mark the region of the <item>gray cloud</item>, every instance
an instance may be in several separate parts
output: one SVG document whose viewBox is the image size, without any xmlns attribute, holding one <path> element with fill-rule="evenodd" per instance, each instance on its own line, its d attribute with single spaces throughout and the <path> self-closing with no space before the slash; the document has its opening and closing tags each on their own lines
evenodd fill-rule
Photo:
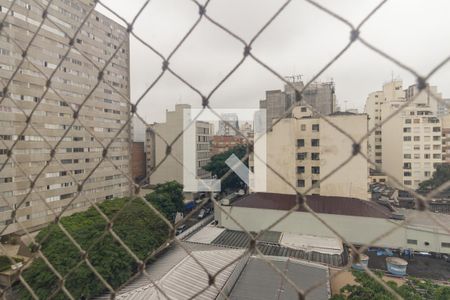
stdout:
<svg viewBox="0 0 450 300">
<path fill-rule="evenodd" d="M 348 27 L 305 1 L 296 0 L 292 2 L 255 42 L 252 53 L 283 75 L 302 74 L 307 81 L 347 44 L 350 35 Z M 373 16 L 362 29 L 361 33 L 364 38 L 419 72 L 425 74 L 450 54 L 450 19 L 446 16 L 450 10 L 450 2 L 443 0 L 398 0 L 390 1 Z M 243 45 L 204 19 L 171 60 L 171 67 L 206 95 L 223 78 L 242 57 Z M 368 93 L 381 88 L 383 82 L 390 80 L 392 75 L 403 79 L 405 85 L 413 84 L 416 78 L 357 42 L 329 69 L 321 76 L 321 80 L 333 79 L 336 83 L 337 98 L 342 107 L 347 100 L 347 106 L 362 109 Z M 198 16 L 198 8 L 189 0 L 152 0 L 135 25 L 135 32 L 162 53 L 167 56 L 196 20 Z M 281 89 L 283 85 L 277 78 L 249 58 L 241 67 L 211 98 L 212 107 L 255 107 L 268 89 Z M 256 33 L 285 1 L 238 0 L 211 0 L 208 9 L 209 15 L 247 41 Z M 139 110 L 150 122 L 163 120 L 165 109 L 172 109 L 175 103 L 189 103 L 198 107 L 201 102 L 199 96 L 170 74 L 165 74 L 163 78 L 145 98 L 139 106 Z M 132 38 L 131 45 L 131 83 L 133 100 L 140 96 L 161 70 L 161 59 Z M 338 1 L 326 0 L 319 2 L 356 25 L 380 2 L 373 0 L 369 1 L 347 0 Z M 144 1 L 105 0 L 106 4 L 128 20 L 132 19 Z M 450 97 L 450 87 L 449 83 L 450 65 L 446 65 L 432 78 L 430 83 L 437 86 L 444 96 Z"/>
</svg>

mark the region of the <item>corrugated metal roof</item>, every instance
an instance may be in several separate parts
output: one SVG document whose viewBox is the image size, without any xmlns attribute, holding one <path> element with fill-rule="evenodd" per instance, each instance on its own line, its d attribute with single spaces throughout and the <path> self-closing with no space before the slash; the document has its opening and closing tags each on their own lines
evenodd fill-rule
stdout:
<svg viewBox="0 0 450 300">
<path fill-rule="evenodd" d="M 285 300 L 299 299 L 298 295 L 295 289 L 282 277 L 276 272 L 263 260 L 252 256 L 250 259 L 230 294 L 229 298 L 239 300 L 271 300 L 276 299 Z M 271 262 L 301 289 L 308 289 L 318 282 L 327 282 L 329 276 L 327 268 L 315 265 L 302 263 L 296 260 L 289 259 L 281 260 L 271 259 Z M 310 292 L 306 297 L 306 299 L 316 300 L 329 299 L 329 291 L 328 284 L 325 283 Z"/>
<path fill-rule="evenodd" d="M 347 253 L 345 250 L 340 254 L 321 253 L 316 251 L 307 251 L 281 246 L 278 243 L 281 233 L 277 232 L 272 232 L 267 235 L 271 237 L 271 241 L 258 240 L 257 245 L 258 249 L 265 255 L 272 256 L 277 256 L 288 257 L 307 260 L 327 264 L 333 266 L 341 266 L 347 264 Z M 249 248 L 250 238 L 245 232 L 229 230 L 226 230 L 210 243 L 213 245 L 237 248 Z M 274 236 L 278 236 L 277 242 L 273 242 Z"/>
<path fill-rule="evenodd" d="M 159 290 L 151 284 L 136 289 L 118 296 L 117 299 L 138 300 L 157 300 L 166 298 L 160 289 L 171 299 L 192 299 L 195 295 L 195 299 L 210 300 L 216 299 L 219 292 L 213 285 L 209 286 L 209 279 L 207 274 L 203 268 L 199 264 L 199 263 L 211 274 L 215 274 L 224 267 L 226 268 L 216 275 L 215 280 L 216 286 L 221 289 L 233 271 L 237 262 L 232 262 L 240 257 L 244 252 L 243 250 L 228 250 L 195 251 L 191 253 L 199 262 L 198 264 L 191 256 L 187 256 L 162 277 L 157 283 Z M 226 267 L 230 262 L 232 264 Z"/>
<path fill-rule="evenodd" d="M 378 218 L 391 218 L 391 211 L 387 208 L 372 202 L 354 198 L 330 196 L 310 195 L 306 196 L 306 203 L 317 213 L 356 216 Z M 237 199 L 230 205 L 238 207 L 258 208 L 262 209 L 289 210 L 296 205 L 296 195 L 271 193 L 253 193 Z M 307 211 L 302 207 L 299 207 L 298 211 L 305 212 Z"/>
<path fill-rule="evenodd" d="M 226 228 L 220 228 L 215 226 L 209 225 L 207 225 L 196 233 L 188 238 L 187 241 L 195 243 L 202 243 L 209 244 L 222 233 L 225 229 Z"/>
<path fill-rule="evenodd" d="M 157 259 L 146 267 L 146 272 L 150 275 L 152 280 L 155 281 L 160 280 L 167 272 L 184 259 L 187 255 L 186 251 L 180 245 L 172 245 L 169 249 L 165 250 L 162 254 L 157 257 Z M 141 275 L 118 291 L 116 298 L 119 299 L 128 299 L 126 298 L 118 298 L 122 295 L 138 289 L 148 289 L 151 285 L 151 281 L 146 275 Z M 182 242 L 184 246 L 190 251 L 197 251 L 222 250 L 225 248 L 208 244 L 197 244 Z M 111 298 L 109 294 L 105 294 L 95 299 L 109 299 Z"/>
</svg>

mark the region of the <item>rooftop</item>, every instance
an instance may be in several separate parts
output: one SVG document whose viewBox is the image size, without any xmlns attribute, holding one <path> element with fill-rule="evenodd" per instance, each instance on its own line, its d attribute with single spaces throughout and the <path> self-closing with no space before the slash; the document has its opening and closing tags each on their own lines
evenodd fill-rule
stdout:
<svg viewBox="0 0 450 300">
<path fill-rule="evenodd" d="M 391 211 L 387 208 L 376 203 L 354 198 L 330 196 L 308 195 L 306 196 L 306 202 L 311 209 L 318 213 L 365 217 L 378 218 L 390 218 L 392 215 Z M 262 193 L 258 192 L 242 196 L 230 204 L 236 207 L 257 208 L 262 209 L 285 210 L 289 210 L 296 205 L 297 198 L 296 195 L 271 193 Z M 305 208 L 301 206 L 296 210 L 302 212 L 306 212 Z"/>
<path fill-rule="evenodd" d="M 307 260 L 338 267 L 347 264 L 347 253 L 343 248 L 341 242 L 336 239 L 317 237 L 295 234 L 284 233 L 273 231 L 267 231 L 258 238 L 256 245 L 258 249 L 262 254 L 270 256 L 286 257 Z M 202 244 L 203 243 L 212 246 L 234 248 L 249 248 L 251 237 L 245 232 L 226 229 L 208 225 L 187 239 L 187 242 Z M 251 232 L 255 237 L 257 233 Z"/>
<path fill-rule="evenodd" d="M 261 259 L 256 257 L 251 257 L 231 292 L 229 298 L 233 300 L 248 300 L 253 299 L 266 300 L 278 299 L 282 300 L 289 299 L 299 299 L 296 289 L 280 275 L 274 271 L 268 263 Z M 306 297 L 306 299 L 320 300 L 329 298 L 328 279 L 328 271 L 326 267 L 298 261 L 294 259 L 278 258 L 271 258 L 271 262 L 289 278 L 298 288 L 305 290 L 312 287 L 319 282 L 325 283 L 312 290 Z"/>
</svg>

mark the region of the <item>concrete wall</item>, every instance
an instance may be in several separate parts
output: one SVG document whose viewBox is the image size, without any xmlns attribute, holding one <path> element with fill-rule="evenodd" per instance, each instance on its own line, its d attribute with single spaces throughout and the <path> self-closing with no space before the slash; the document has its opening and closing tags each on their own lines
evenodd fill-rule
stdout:
<svg viewBox="0 0 450 300">
<path fill-rule="evenodd" d="M 400 221 L 396 221 L 387 219 L 347 216 L 327 214 L 319 214 L 317 215 L 348 242 L 359 245 L 367 244 L 378 247 L 401 248 L 411 248 L 417 251 L 425 251 L 443 253 L 450 253 L 450 248 L 441 247 L 442 242 L 450 243 L 450 235 L 442 230 L 423 229 L 400 227 L 399 225 Z M 303 212 L 294 212 L 286 216 L 287 211 L 277 210 L 247 208 L 241 207 L 221 206 L 227 213 L 222 212 L 219 208 L 215 208 L 216 215 L 220 226 L 233 230 L 242 230 L 227 214 L 231 215 L 240 225 L 249 231 L 253 231 L 258 232 L 269 227 L 278 220 L 283 220 L 269 230 L 276 231 L 328 237 L 340 238 L 324 225 L 311 214 Z M 380 236 L 391 229 L 396 229 L 395 231 L 379 240 L 375 240 Z M 407 244 L 407 239 L 414 239 L 418 241 L 417 245 Z M 425 242 L 429 242 L 429 246 L 425 246 Z"/>
<path fill-rule="evenodd" d="M 294 194 L 298 191 L 303 193 L 309 190 L 309 194 L 317 193 L 322 195 L 352 197 L 368 200 L 368 162 L 361 156 L 356 156 L 348 163 L 336 171 L 337 167 L 350 157 L 352 150 L 352 141 L 325 121 L 319 118 L 301 117 L 301 107 L 296 107 L 293 113 L 296 118 L 287 118 L 280 121 L 267 136 L 267 164 L 271 168 L 267 168 L 267 192 L 290 194 Z M 367 133 L 367 115 L 343 114 L 345 115 L 334 115 L 327 117 L 339 127 L 357 140 Z M 367 154 L 367 142 L 361 144 L 361 152 Z M 297 153 L 307 153 L 305 159 L 301 160 L 297 158 Z M 259 180 L 259 166 L 255 166 L 255 180 Z M 311 189 L 314 180 L 320 181 L 320 187 Z M 319 139 L 320 146 L 312 146 L 312 139 Z M 319 153 L 320 160 L 312 160 L 312 153 Z M 320 174 L 312 173 L 312 167 L 320 167 Z M 304 140 L 304 146 L 297 147 L 297 142 L 300 138 Z M 319 125 L 319 131 L 312 131 L 312 125 Z M 304 173 L 297 173 L 297 167 L 304 167 Z M 335 173 L 322 182 L 323 178 L 334 171 Z M 304 180 L 304 187 L 298 185 L 298 180 Z"/>
</svg>

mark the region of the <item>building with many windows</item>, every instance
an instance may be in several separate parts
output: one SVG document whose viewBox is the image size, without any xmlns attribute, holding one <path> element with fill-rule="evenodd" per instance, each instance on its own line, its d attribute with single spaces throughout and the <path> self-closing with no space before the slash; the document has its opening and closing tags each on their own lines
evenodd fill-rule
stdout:
<svg viewBox="0 0 450 300">
<path fill-rule="evenodd" d="M 0 41 L 0 77 L 5 85 L 11 78 L 7 91 L 3 90 L 0 106 L 0 227 L 7 226 L 4 235 L 21 229 L 17 222 L 31 230 L 55 219 L 55 214 L 63 213 L 68 214 L 86 209 L 91 203 L 129 194 L 130 186 L 125 175 L 129 175 L 130 129 L 126 121 L 131 110 L 128 105 L 129 91 L 129 44 L 126 29 L 110 19 L 96 12 L 92 13 L 74 39 L 74 47 L 69 47 L 70 41 L 91 7 L 88 1 L 56 0 L 48 7 L 47 18 L 25 55 L 22 50 L 30 42 L 42 19 L 44 2 L 22 0 L 14 2 L 1 1 L 0 18 L 4 19 Z M 100 69 L 106 65 L 101 83 L 96 87 Z M 27 115 L 32 115 L 30 125 L 26 127 Z M 113 140 L 106 153 L 103 148 Z M 29 182 L 39 176 L 34 186 Z M 4 15 L 12 4 L 8 17 Z M 74 111 L 78 117 L 73 124 Z M 82 191 L 78 192 L 78 184 L 82 185 Z M 56 152 L 51 150 L 57 145 Z"/>
<path fill-rule="evenodd" d="M 302 98 L 298 103 L 298 105 L 308 105 L 313 107 L 314 111 L 324 115 L 327 115 L 337 111 L 336 106 L 336 99 L 334 82 L 313 82 L 303 91 Z M 266 128 L 269 129 L 272 125 L 273 120 L 283 117 L 289 117 L 293 114 L 286 114 L 289 110 L 296 102 L 296 90 L 289 85 L 284 85 L 284 91 L 278 90 L 272 90 L 266 91 L 266 98 L 260 101 L 260 108 L 266 110 Z M 294 81 L 291 83 L 297 90 L 301 90 L 305 87 L 303 81 Z"/>
<path fill-rule="evenodd" d="M 441 118 L 442 132 L 442 161 L 446 163 L 450 163 L 450 115 L 446 115 L 446 116 Z"/>
<path fill-rule="evenodd" d="M 419 105 L 406 106 L 399 114 L 394 116 L 382 126 L 382 167 L 384 172 L 394 177 L 406 187 L 417 189 L 420 182 L 427 180 L 431 178 L 437 164 L 442 163 L 442 158 L 441 123 L 429 106 Z M 399 108 L 402 102 L 398 103 L 393 103 L 383 110 L 382 118 L 386 118 Z M 389 182 L 398 187 L 394 182 Z"/>
<path fill-rule="evenodd" d="M 365 113 L 369 115 L 369 131 L 381 124 L 385 118 L 386 118 L 397 109 L 411 101 L 410 106 L 414 107 L 417 106 L 426 107 L 436 116 L 439 109 L 438 103 L 431 95 L 433 94 L 435 97 L 442 98 L 441 94 L 437 92 L 437 87 L 428 85 L 424 92 L 419 93 L 416 85 L 410 85 L 407 89 L 403 89 L 403 83 L 400 79 L 395 79 L 384 84 L 382 90 L 373 92 L 368 95 L 365 106 Z M 369 157 L 375 168 L 383 168 L 383 150 L 382 127 L 377 127 L 369 137 Z"/>
<path fill-rule="evenodd" d="M 267 165 L 271 167 L 266 169 L 266 191 L 273 193 L 293 194 L 297 192 L 311 194 L 318 194 L 326 196 L 334 196 L 351 197 L 368 200 L 368 183 L 369 167 L 366 159 L 360 155 L 355 156 L 345 165 L 341 166 L 352 154 L 352 141 L 346 136 L 340 132 L 328 122 L 318 117 L 314 117 L 312 112 L 306 107 L 301 106 L 294 108 L 292 117 L 282 119 L 267 135 Z M 367 132 L 367 115 L 342 112 L 328 115 L 328 120 L 357 140 L 363 137 Z M 255 180 L 265 180 L 257 177 L 261 174 L 256 163 L 254 167 Z M 367 156 L 367 143 L 362 143 L 360 151 Z"/>
<path fill-rule="evenodd" d="M 442 98 L 435 86 L 428 86 L 420 93 L 416 85 L 412 85 L 404 90 L 402 80 L 393 80 L 383 85 L 383 90 L 374 92 L 369 95 L 366 102 L 365 110 L 369 117 L 369 129 L 374 128 L 378 124 L 382 126 L 375 129 L 369 137 L 369 158 L 374 163 L 376 168 L 381 169 L 389 175 L 394 177 L 401 183 L 410 188 L 417 188 L 419 183 L 431 177 L 436 165 L 442 161 L 441 129 L 440 119 L 437 117 L 438 103 L 433 97 Z M 391 182 L 390 183 L 400 188 L 397 183 Z"/>
<path fill-rule="evenodd" d="M 195 170 L 192 170 L 193 175 L 199 179 L 208 179 L 212 176 L 202 168 L 210 161 L 211 124 L 203 121 L 195 121 L 195 129 L 192 136 L 185 130 L 187 126 L 186 120 L 190 115 L 190 110 L 191 106 L 186 104 L 177 104 L 174 111 L 166 111 L 166 122 L 151 124 L 147 129 L 146 147 L 147 167 L 147 175 L 149 178 L 149 183 L 153 185 L 163 183 L 174 180 L 183 184 L 184 170 L 184 155 L 188 155 L 193 157 L 195 162 Z M 195 145 L 193 149 L 194 153 L 185 153 L 184 148 L 186 142 L 189 145 Z M 170 155 L 166 156 L 168 152 L 167 144 L 173 144 L 170 149 Z M 192 140 L 184 141 L 188 138 L 192 138 Z M 182 132 L 187 133 L 179 136 Z"/>
</svg>

